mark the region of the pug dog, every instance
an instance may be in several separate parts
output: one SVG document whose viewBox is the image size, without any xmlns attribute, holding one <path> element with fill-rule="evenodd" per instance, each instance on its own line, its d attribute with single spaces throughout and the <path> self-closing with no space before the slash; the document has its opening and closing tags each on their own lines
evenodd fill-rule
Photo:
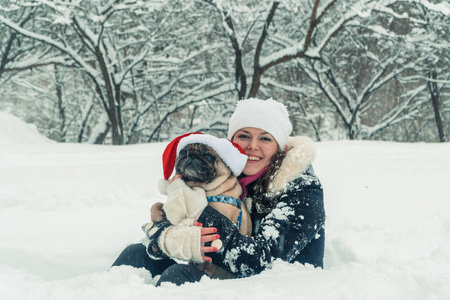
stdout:
<svg viewBox="0 0 450 300">
<path fill-rule="evenodd" d="M 176 173 L 181 175 L 183 179 L 189 187 L 200 187 L 205 190 L 207 197 L 214 196 L 227 196 L 239 199 L 242 193 L 242 189 L 237 178 L 225 164 L 216 151 L 209 146 L 199 143 L 187 144 L 183 149 L 181 149 L 175 164 Z M 227 203 L 217 202 L 208 202 L 209 205 L 224 215 L 234 223 L 237 223 L 240 213 L 239 209 L 242 209 L 239 233 L 246 235 L 251 235 L 252 227 L 251 221 L 248 210 L 245 205 L 237 207 Z"/>
<path fill-rule="evenodd" d="M 214 149 L 209 146 L 199 143 L 187 144 L 183 149 L 181 149 L 175 164 L 176 173 L 181 175 L 187 186 L 192 188 L 197 187 L 204 189 L 207 197 L 214 196 L 224 196 L 239 199 L 242 193 L 242 188 L 237 178 L 227 166 Z M 240 222 L 239 233 L 246 235 L 251 235 L 252 225 L 249 213 L 245 205 L 236 206 L 226 203 L 208 201 L 208 204 L 221 213 L 236 224 L 240 215 Z M 195 266 L 201 269 L 213 278 L 226 279 L 234 278 L 232 275 L 223 269 L 211 263 L 194 263 Z"/>
<path fill-rule="evenodd" d="M 163 166 L 169 172 L 165 173 L 166 182 L 174 166 L 176 171 L 175 179 L 179 180 L 180 176 L 184 184 L 177 183 L 177 186 L 184 186 L 182 193 L 176 188 L 175 196 L 160 187 L 161 192 L 169 195 L 166 204 L 156 203 L 152 206 L 152 222 L 158 222 L 167 218 L 174 224 L 181 221 L 189 215 L 189 200 L 203 197 L 204 205 L 209 205 L 239 226 L 239 233 L 246 235 L 251 235 L 252 229 L 251 219 L 246 205 L 239 202 L 242 192 L 242 188 L 236 176 L 243 170 L 248 157 L 231 141 L 207 135 L 189 137 L 183 141 L 184 145 L 169 144 L 164 153 L 170 153 L 169 158 L 175 157 L 174 153 L 176 149 L 176 158 L 174 164 L 165 164 L 163 155 Z M 235 277 L 223 269 L 213 264 L 205 262 L 190 262 L 213 278 L 228 279 Z M 233 203 L 216 201 L 218 199 L 225 199 L 230 201 L 230 196 Z M 195 215 L 199 215 L 203 209 L 199 213 L 197 210 Z M 228 166 L 226 162 L 232 167 Z"/>
</svg>

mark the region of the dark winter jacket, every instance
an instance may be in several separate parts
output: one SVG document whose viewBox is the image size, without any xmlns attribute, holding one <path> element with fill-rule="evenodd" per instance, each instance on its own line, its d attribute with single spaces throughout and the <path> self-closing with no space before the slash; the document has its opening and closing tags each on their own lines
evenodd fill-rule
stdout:
<svg viewBox="0 0 450 300">
<path fill-rule="evenodd" d="M 253 236 L 247 236 L 240 234 L 237 227 L 231 221 L 208 205 L 198 220 L 205 227 L 216 227 L 223 243 L 222 248 L 216 253 L 208 253 L 214 263 L 238 277 L 245 277 L 257 274 L 270 266 L 274 260 L 278 258 L 291 263 L 296 262 L 311 264 L 316 267 L 323 267 L 325 236 L 325 216 L 322 187 L 311 166 L 315 153 L 313 142 L 307 137 L 291 137 L 288 142 L 290 149 L 270 187 L 268 195 L 278 202 L 277 206 L 269 213 L 260 213 L 253 207 L 251 199 L 254 193 L 252 183 L 247 186 L 249 190 L 245 200 L 250 212 L 253 223 Z"/>
</svg>

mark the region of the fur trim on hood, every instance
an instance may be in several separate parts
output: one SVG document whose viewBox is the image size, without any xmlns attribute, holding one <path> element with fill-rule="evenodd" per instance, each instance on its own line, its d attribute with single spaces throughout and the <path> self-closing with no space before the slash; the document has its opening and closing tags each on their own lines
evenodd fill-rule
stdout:
<svg viewBox="0 0 450 300">
<path fill-rule="evenodd" d="M 287 144 L 288 150 L 287 154 L 274 178 L 270 184 L 268 194 L 276 195 L 285 189 L 290 182 L 301 176 L 303 172 L 307 170 L 315 158 L 316 150 L 314 142 L 309 137 L 303 136 L 298 136 L 294 137 L 289 137 Z"/>
</svg>

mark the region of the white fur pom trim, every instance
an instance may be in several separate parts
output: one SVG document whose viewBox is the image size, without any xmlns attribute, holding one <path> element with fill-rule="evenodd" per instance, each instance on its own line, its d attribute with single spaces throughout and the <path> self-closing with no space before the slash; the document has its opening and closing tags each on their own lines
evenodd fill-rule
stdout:
<svg viewBox="0 0 450 300">
<path fill-rule="evenodd" d="M 289 137 L 287 146 L 290 147 L 277 174 L 269 187 L 269 193 L 276 193 L 284 189 L 288 183 L 299 177 L 312 163 L 316 154 L 316 150 L 314 142 L 309 137 L 303 136 L 298 136 L 294 137 Z"/>
<path fill-rule="evenodd" d="M 166 195 L 167 195 L 167 188 L 169 184 L 169 180 L 161 179 L 158 182 L 158 188 L 161 194 Z"/>
</svg>

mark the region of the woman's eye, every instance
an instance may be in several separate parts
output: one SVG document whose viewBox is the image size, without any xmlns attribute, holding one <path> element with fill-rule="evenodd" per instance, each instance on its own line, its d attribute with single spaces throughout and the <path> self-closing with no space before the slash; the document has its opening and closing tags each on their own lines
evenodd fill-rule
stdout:
<svg viewBox="0 0 450 300">
<path fill-rule="evenodd" d="M 237 138 L 242 139 L 249 139 L 249 136 L 244 134 L 241 134 L 237 136 L 239 137 Z"/>
<path fill-rule="evenodd" d="M 262 137 L 259 139 L 266 142 L 270 142 L 273 140 L 271 138 L 267 137 Z"/>
</svg>

